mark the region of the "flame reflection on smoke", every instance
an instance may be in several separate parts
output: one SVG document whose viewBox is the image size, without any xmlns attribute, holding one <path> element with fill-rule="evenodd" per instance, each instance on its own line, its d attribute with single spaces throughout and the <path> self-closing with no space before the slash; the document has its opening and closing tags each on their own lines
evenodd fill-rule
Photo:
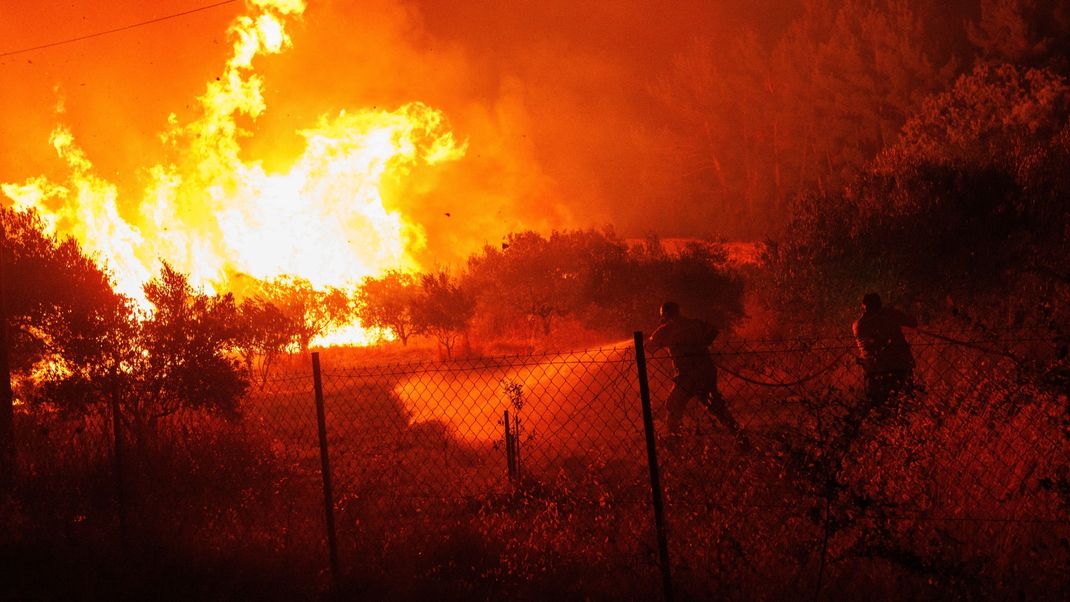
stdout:
<svg viewBox="0 0 1070 602">
<path fill-rule="evenodd" d="M 454 140 L 441 113 L 420 103 L 409 103 L 393 111 L 377 109 L 341 112 L 299 132 L 305 140 L 304 151 L 285 172 L 269 173 L 259 160 L 241 157 L 241 140 L 251 135 L 239 124 L 253 121 L 266 110 L 262 92 L 263 80 L 253 69 L 255 57 L 282 52 L 292 43 L 285 30 L 286 18 L 304 11 L 303 0 L 250 0 L 251 15 L 239 16 L 230 28 L 234 48 L 221 76 L 209 82 L 199 101 L 199 117 L 183 125 L 173 113 L 162 139 L 173 159 L 142 170 L 146 182 L 138 203 L 121 203 L 117 186 L 95 173 L 92 162 L 78 146 L 69 128 L 56 126 L 50 141 L 67 168 L 67 181 L 56 182 L 40 176 L 18 184 L 0 184 L 17 209 L 36 208 L 52 233 L 72 237 L 111 271 L 118 291 L 144 302 L 141 288 L 163 259 L 190 276 L 192 283 L 212 293 L 231 289 L 229 281 L 238 274 L 266 280 L 286 273 L 301 276 L 317 287 L 354 285 L 362 278 L 388 269 L 417 270 L 414 254 L 424 243 L 424 230 L 399 212 L 388 209 L 381 192 L 383 182 L 404 180 L 416 165 L 456 160 L 464 155 L 465 145 Z M 367 338 L 358 326 L 334 342 L 362 342 Z"/>
</svg>

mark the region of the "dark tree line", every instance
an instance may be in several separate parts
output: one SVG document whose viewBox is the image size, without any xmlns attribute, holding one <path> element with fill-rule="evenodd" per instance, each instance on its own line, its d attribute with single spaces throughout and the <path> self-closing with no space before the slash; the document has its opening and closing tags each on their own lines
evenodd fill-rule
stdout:
<svg viewBox="0 0 1070 602">
<path fill-rule="evenodd" d="M 415 336 L 434 342 L 449 358 L 474 335 L 484 341 L 498 339 L 549 340 L 564 320 L 617 338 L 654 319 L 659 303 L 671 297 L 706 318 L 726 326 L 741 316 L 742 280 L 726 266 L 726 256 L 717 245 L 694 242 L 678 252 L 668 252 L 655 238 L 638 245 L 627 243 L 610 231 L 521 232 L 471 255 L 465 268 L 454 274 L 441 270 L 415 274 L 392 271 L 366 279 L 352 290 L 314 288 L 307 280 L 289 276 L 267 281 L 248 281 L 239 300 L 232 294 L 210 294 L 191 286 L 188 277 L 163 262 L 157 275 L 143 286 L 148 308 L 114 292 L 107 273 L 82 252 L 73 240 L 52 237 L 34 213 L 4 209 L 4 239 L 10 354 L 16 397 L 26 403 L 73 411 L 105 403 L 122 403 L 125 415 L 142 432 L 161 418 L 184 408 L 202 408 L 232 416 L 240 414 L 240 401 L 249 385 L 264 385 L 278 359 L 288 354 L 307 350 L 320 335 L 356 321 L 406 345 Z"/>
<path fill-rule="evenodd" d="M 903 126 L 915 117 L 929 98 L 950 88 L 979 62 L 1045 69 L 1065 76 L 1070 68 L 1070 9 L 1057 0 L 981 0 L 951 5 L 890 0 L 805 0 L 800 15 L 772 40 L 746 30 L 714 40 L 697 40 L 682 49 L 675 62 L 651 88 L 660 102 L 675 161 L 686 189 L 703 202 L 720 231 L 758 237 L 782 230 L 793 214 L 790 203 L 799 194 L 835 194 L 886 149 L 898 145 Z"/>
<path fill-rule="evenodd" d="M 786 234 L 770 247 L 769 259 L 775 284 L 772 288 L 778 303 L 817 313 L 842 311 L 865 290 L 887 290 L 901 299 L 921 301 L 932 308 L 949 305 L 956 311 L 979 304 L 988 307 L 993 318 L 1021 323 L 1028 315 L 1035 321 L 1049 321 L 1056 315 L 1037 308 L 1060 305 L 1069 268 L 1067 251 L 1070 244 L 1070 177 L 1065 167 L 1070 159 L 1070 79 L 1051 69 L 982 63 L 956 80 L 951 89 L 930 98 L 904 126 L 898 143 L 886 149 L 845 187 L 824 194 L 813 192 L 800 198 Z"/>
<path fill-rule="evenodd" d="M 666 299 L 676 299 L 693 312 L 726 326 L 742 316 L 742 279 L 727 267 L 727 256 L 718 245 L 695 242 L 676 253 L 667 251 L 656 238 L 632 246 L 608 230 L 556 231 L 546 236 L 530 231 L 510 234 L 498 246 L 487 246 L 469 257 L 466 267 L 452 278 L 440 272 L 416 277 L 392 271 L 378 278 L 367 278 L 357 291 L 357 315 L 363 324 L 389 331 L 404 344 L 411 336 L 431 334 L 449 354 L 455 340 L 475 332 L 480 339 L 511 338 L 529 342 L 550 339 L 563 321 L 617 338 L 624 338 L 640 325 L 647 324 L 657 315 L 657 307 Z"/>
</svg>

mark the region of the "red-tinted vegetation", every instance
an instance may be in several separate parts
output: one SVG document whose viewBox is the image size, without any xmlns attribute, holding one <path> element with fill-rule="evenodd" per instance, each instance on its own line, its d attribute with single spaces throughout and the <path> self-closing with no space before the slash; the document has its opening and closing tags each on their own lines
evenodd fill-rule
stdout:
<svg viewBox="0 0 1070 602">
<path fill-rule="evenodd" d="M 660 412 L 671 383 L 671 363 L 662 355 L 649 358 L 673 578 L 679 598 L 795 599 L 1064 599 L 1070 592 L 1070 140 L 1070 19 L 1060 2 L 983 0 L 954 40 L 935 40 L 923 10 L 902 2 L 812 2 L 777 35 L 738 34 L 729 45 L 696 44 L 651 82 L 669 117 L 664 136 L 679 151 L 682 188 L 704 199 L 705 227 L 769 234 L 759 265 L 735 265 L 721 243 L 697 240 L 670 251 L 653 236 L 636 244 L 609 230 L 516 231 L 449 269 L 382 273 L 349 290 L 318 290 L 299 276 L 245 282 L 235 293 L 208 294 L 164 262 L 143 291 L 151 310 L 114 293 L 104 272 L 71 241 L 54 237 L 35 214 L 3 208 L 3 295 L 14 389 L 14 468 L 0 495 L 0 560 L 16 577 L 0 586 L 0 596 L 136 598 L 316 598 L 329 589 L 353 598 L 653 599 L 662 594 L 634 349 L 621 340 L 654 326 L 659 305 L 668 299 L 722 329 L 713 349 L 726 402 L 749 435 L 745 443 L 694 407 L 683 437 L 668 442 Z M 917 315 L 923 327 L 911 333 L 918 389 L 866 415 L 861 374 L 849 328 L 863 293 L 874 290 Z M 382 339 L 370 347 L 319 349 L 341 571 L 328 573 L 314 385 L 306 353 L 325 335 L 355 319 Z M 547 349 L 605 347 L 566 354 Z"/>
</svg>

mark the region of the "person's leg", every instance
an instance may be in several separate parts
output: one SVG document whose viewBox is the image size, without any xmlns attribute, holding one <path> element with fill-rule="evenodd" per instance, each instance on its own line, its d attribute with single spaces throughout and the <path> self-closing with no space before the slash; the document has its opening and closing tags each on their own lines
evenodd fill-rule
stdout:
<svg viewBox="0 0 1070 602">
<path fill-rule="evenodd" d="M 883 407 L 887 402 L 890 392 L 891 381 L 889 373 L 883 372 L 878 372 L 866 376 L 866 381 L 867 413 Z"/>
<path fill-rule="evenodd" d="M 886 375 L 886 384 L 887 398 L 885 402 L 888 414 L 898 414 L 903 406 L 908 397 L 912 396 L 914 388 L 912 371 L 908 370 L 891 372 Z"/>
<path fill-rule="evenodd" d="M 713 388 L 702 396 L 703 402 L 708 411 L 719 421 L 735 433 L 742 433 L 742 428 L 729 410 L 725 400 L 717 388 Z"/>
<path fill-rule="evenodd" d="M 670 393 L 666 404 L 668 415 L 668 426 L 670 435 L 677 437 L 680 433 L 687 402 L 691 396 L 685 389 L 678 384 L 675 384 Z"/>
<path fill-rule="evenodd" d="M 864 397 L 848 414 L 845 419 L 843 436 L 849 441 L 855 438 L 862 425 L 876 409 L 882 406 L 887 396 L 885 389 L 886 385 L 880 373 L 867 373 L 864 377 Z"/>
<path fill-rule="evenodd" d="M 879 373 L 869 373 L 864 376 L 865 390 L 864 408 L 868 411 L 880 404 L 882 400 L 882 395 L 883 383 Z"/>
</svg>

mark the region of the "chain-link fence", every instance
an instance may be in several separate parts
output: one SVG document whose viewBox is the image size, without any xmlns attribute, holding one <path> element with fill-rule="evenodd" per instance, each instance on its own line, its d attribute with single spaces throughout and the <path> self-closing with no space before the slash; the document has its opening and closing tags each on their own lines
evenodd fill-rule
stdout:
<svg viewBox="0 0 1070 602">
<path fill-rule="evenodd" d="M 1065 592 L 1067 587 L 1067 498 L 1053 486 L 1070 456 L 1065 391 L 1042 390 L 1038 358 L 1051 349 L 1051 339 L 1021 331 L 980 337 L 966 333 L 919 333 L 912 342 L 916 364 L 913 390 L 865 413 L 865 391 L 853 338 L 777 341 L 735 341 L 718 345 L 719 388 L 729 411 L 743 427 L 743 438 L 708 414 L 693 411 L 682 446 L 664 455 L 665 485 L 676 580 L 685 591 L 716 592 L 720 597 L 754 599 L 823 595 L 834 599 L 865 591 L 877 598 L 916 597 L 946 591 L 980 595 Z M 671 363 L 655 359 L 650 362 L 656 397 L 664 398 L 671 383 Z"/>
<path fill-rule="evenodd" d="M 226 487 L 198 489 L 204 505 L 266 515 L 254 533 L 276 552 L 299 544 L 319 549 L 319 566 L 327 566 L 324 542 L 332 542 L 338 579 L 404 586 L 418 581 L 465 581 L 463 591 L 480 597 L 502 592 L 479 584 L 564 579 L 577 591 L 600 597 L 656 595 L 663 588 L 652 497 L 662 498 L 672 587 L 681 598 L 838 598 L 864 591 L 875 597 L 931 597 L 950 591 L 962 596 L 1058 598 L 1070 589 L 1070 474 L 1070 421 L 1065 388 L 1051 377 L 1053 341 L 1035 332 L 920 333 L 911 339 L 916 365 L 913 388 L 878 407 L 868 408 L 852 338 L 717 342 L 713 347 L 723 410 L 708 413 L 698 399 L 689 400 L 678 436 L 669 436 L 664 406 L 673 385 L 673 364 L 663 351 L 646 358 L 661 488 L 653 493 L 635 347 L 628 345 L 578 352 L 365 366 L 323 365 L 318 374 L 323 421 L 317 425 L 316 387 L 310 370 L 275 375 L 248 396 L 239 423 L 179 414 L 154 427 L 154 443 L 129 440 L 120 504 L 144 508 L 158 482 L 138 482 L 137 456 L 199 437 L 222 465 L 231 454 L 259 465 L 232 470 Z M 112 471 L 108 411 L 63 424 L 65 436 L 97 441 L 65 456 L 73 465 L 53 468 L 77 482 L 77 475 Z M 257 478 L 270 501 L 251 501 L 228 482 Z M 32 448 L 23 455 L 23 470 L 40 469 Z M 253 444 L 268 448 L 267 460 L 247 455 Z M 55 428 L 26 418 L 23 430 Z M 363 593 L 390 595 L 397 591 L 372 589 Z M 336 532 L 326 536 L 326 515 Z"/>
</svg>

